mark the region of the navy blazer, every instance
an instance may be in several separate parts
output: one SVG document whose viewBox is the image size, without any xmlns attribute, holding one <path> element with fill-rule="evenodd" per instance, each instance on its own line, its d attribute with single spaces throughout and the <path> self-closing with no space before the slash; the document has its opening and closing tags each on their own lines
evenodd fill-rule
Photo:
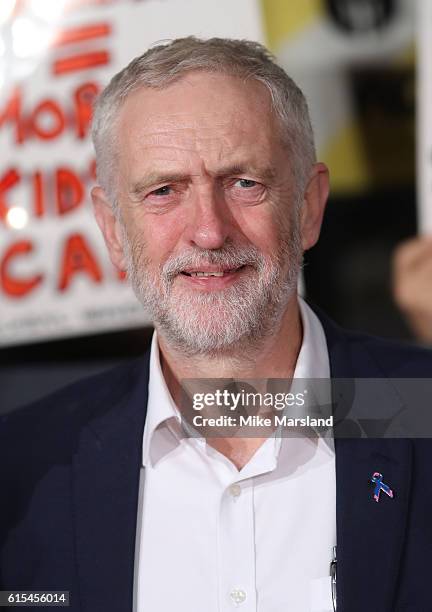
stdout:
<svg viewBox="0 0 432 612">
<path fill-rule="evenodd" d="M 69 590 L 71 598 L 70 612 L 128 612 L 132 610 L 135 540 L 142 441 L 148 393 L 149 351 L 142 358 L 132 363 L 74 384 L 35 404 L 0 419 L 0 590 Z M 432 612 L 430 588 L 432 552 L 432 441 L 425 439 L 339 439 L 335 441 L 336 457 L 338 577 L 337 582 L 338 612 Z M 318 312 L 326 334 L 332 377 L 432 377 L 432 352 L 342 330 Z M 383 473 L 396 494 L 392 501 L 386 495 L 380 504 L 373 501 L 369 477 L 375 470 Z M 389 381 L 388 390 L 390 397 L 395 393 Z"/>
</svg>

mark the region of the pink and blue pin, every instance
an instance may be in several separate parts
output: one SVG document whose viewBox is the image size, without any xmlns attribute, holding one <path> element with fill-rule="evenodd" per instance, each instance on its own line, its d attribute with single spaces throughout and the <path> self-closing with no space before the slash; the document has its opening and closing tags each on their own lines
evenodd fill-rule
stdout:
<svg viewBox="0 0 432 612">
<path fill-rule="evenodd" d="M 378 472 L 374 472 L 370 481 L 375 484 L 374 490 L 374 494 L 373 496 L 376 502 L 379 502 L 380 496 L 381 491 L 382 491 L 391 498 L 395 497 L 393 491 L 389 486 L 383 482 L 383 478 L 382 474 Z"/>
</svg>

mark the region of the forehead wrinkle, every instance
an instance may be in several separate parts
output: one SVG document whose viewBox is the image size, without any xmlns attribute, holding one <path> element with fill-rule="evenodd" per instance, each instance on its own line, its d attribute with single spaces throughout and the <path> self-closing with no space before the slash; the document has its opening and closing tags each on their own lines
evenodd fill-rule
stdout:
<svg viewBox="0 0 432 612">
<path fill-rule="evenodd" d="M 270 143 L 261 130 L 251 130 L 249 125 L 241 125 L 242 121 L 236 119 L 235 123 L 226 117 L 217 125 L 199 125 L 199 121 L 192 117 L 189 125 L 179 125 L 172 121 L 164 121 L 160 127 L 148 122 L 137 131 L 123 132 L 125 145 L 131 147 L 135 154 L 141 157 L 140 152 L 146 147 L 157 147 L 160 151 L 170 149 L 179 153 L 177 154 L 192 152 L 216 154 L 219 159 L 224 159 L 231 154 L 232 149 L 248 148 L 259 143 L 261 147 L 268 148 Z"/>
<path fill-rule="evenodd" d="M 246 145 L 235 146 L 229 143 L 214 139 L 201 139 L 200 141 L 192 140 L 184 143 L 166 144 L 139 143 L 137 148 L 139 151 L 143 151 L 148 148 L 157 147 L 157 154 L 159 154 L 166 151 L 172 154 L 176 152 L 183 153 L 198 152 L 202 152 L 203 146 L 206 146 L 208 151 L 212 152 L 221 146 L 223 150 L 223 157 L 224 159 L 228 148 L 238 150 L 243 146 L 244 149 Z M 178 158 L 174 155 L 166 158 L 171 159 L 175 160 Z M 152 157 L 154 160 L 154 153 L 152 153 Z"/>
<path fill-rule="evenodd" d="M 266 162 L 255 165 L 254 160 L 250 159 L 250 145 L 246 143 L 234 143 L 226 139 L 222 139 L 218 137 L 191 141 L 180 143 L 170 143 L 164 144 L 160 143 L 153 145 L 149 143 L 139 145 L 135 148 L 134 157 L 143 161 L 145 172 L 146 158 L 148 158 L 153 167 L 148 167 L 149 172 L 154 171 L 154 165 L 159 163 L 163 172 L 177 172 L 185 166 L 190 168 L 197 165 L 210 168 L 221 165 L 228 166 L 240 165 L 256 166 L 271 165 Z M 268 148 L 263 145 L 260 150 Z"/>
<path fill-rule="evenodd" d="M 204 147 L 211 147 L 211 149 L 219 147 L 250 146 L 250 138 L 243 130 L 239 130 L 234 134 L 231 126 L 230 130 L 221 131 L 213 128 L 209 128 L 205 130 L 197 131 L 179 128 L 177 132 L 156 132 L 148 133 L 140 131 L 133 139 L 134 148 L 152 147 L 177 149 L 183 151 L 200 149 Z"/>
<path fill-rule="evenodd" d="M 224 113 L 220 112 L 204 113 L 196 114 L 198 113 L 191 114 L 190 112 L 178 113 L 173 112 L 156 114 L 151 114 L 144 118 L 143 126 L 148 125 L 157 129 L 164 128 L 176 128 L 189 129 L 206 128 L 208 123 L 211 130 L 215 123 L 218 125 L 229 124 L 241 116 L 234 111 L 229 111 Z M 128 117 L 126 114 L 125 121 L 128 122 Z"/>
<path fill-rule="evenodd" d="M 171 140 L 176 137 L 183 138 L 193 141 L 202 140 L 210 138 L 207 134 L 214 134 L 214 140 L 218 141 L 227 138 L 240 137 L 247 136 L 251 137 L 250 129 L 244 125 L 246 121 L 244 117 L 237 114 L 230 113 L 226 113 L 219 118 L 213 114 L 209 114 L 204 117 L 209 119 L 203 123 L 200 117 L 180 114 L 173 117 L 162 115 L 158 116 L 160 120 L 154 120 L 153 117 L 147 117 L 138 130 L 126 129 L 130 126 L 125 126 L 121 133 L 141 143 L 147 141 L 154 143 L 158 143 L 166 139 Z M 253 134 L 254 140 L 257 135 L 254 129 Z M 188 121 L 184 121 L 185 116 Z"/>
<path fill-rule="evenodd" d="M 153 124 L 151 130 L 147 130 L 144 126 L 137 130 L 128 132 L 126 129 L 123 133 L 124 141 L 134 143 L 135 147 L 149 146 L 196 147 L 198 143 L 211 143 L 212 141 L 218 145 L 229 138 L 235 137 L 236 140 L 245 135 L 244 130 L 239 129 L 233 130 L 233 124 L 228 122 L 225 125 L 211 126 L 187 127 L 179 125 L 170 126 L 164 125 L 158 130 Z"/>
</svg>

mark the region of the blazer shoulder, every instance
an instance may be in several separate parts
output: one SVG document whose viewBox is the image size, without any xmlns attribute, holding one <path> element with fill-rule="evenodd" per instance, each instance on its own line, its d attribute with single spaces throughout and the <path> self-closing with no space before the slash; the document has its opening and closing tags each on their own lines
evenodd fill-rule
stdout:
<svg viewBox="0 0 432 612">
<path fill-rule="evenodd" d="M 350 330 L 343 329 L 314 304 L 309 304 L 321 321 L 325 333 L 331 364 L 333 377 L 408 378 L 426 378 L 432 376 L 432 349 L 412 343 L 388 339 Z"/>
<path fill-rule="evenodd" d="M 128 400 L 149 364 L 147 352 L 143 357 L 73 383 L 37 401 L 18 409 L 0 416 L 0 463 L 7 464 L 21 463 L 24 457 L 30 457 L 33 451 L 35 457 L 41 458 L 46 454 L 55 452 L 65 457 L 69 456 L 82 429 L 100 418 L 104 419 L 112 411 L 118 410 Z"/>
<path fill-rule="evenodd" d="M 137 359 L 121 364 L 97 374 L 82 378 L 16 410 L 0 415 L 0 422 L 4 423 L 15 420 L 30 419 L 34 413 L 38 415 L 38 419 L 53 416 L 54 412 L 60 411 L 64 414 L 70 414 L 85 408 L 89 413 L 95 412 L 102 402 L 106 407 L 113 404 L 122 394 L 133 386 L 146 364 L 146 355 Z"/>
<path fill-rule="evenodd" d="M 400 378 L 406 377 L 409 378 L 416 377 L 420 378 L 427 377 L 432 377 L 432 349 L 412 343 L 399 341 L 351 331 L 345 331 L 345 337 L 353 354 L 362 351 L 366 351 L 371 357 L 385 376 Z"/>
</svg>

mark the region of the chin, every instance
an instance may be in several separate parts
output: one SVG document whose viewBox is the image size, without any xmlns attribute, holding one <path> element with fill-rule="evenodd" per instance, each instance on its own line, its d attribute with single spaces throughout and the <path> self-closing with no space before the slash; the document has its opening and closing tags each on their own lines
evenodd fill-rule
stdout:
<svg viewBox="0 0 432 612">
<path fill-rule="evenodd" d="M 260 343 L 274 329 L 275 321 L 271 314 L 271 309 L 258 313 L 256 308 L 236 309 L 223 307 L 223 301 L 217 308 L 206 305 L 187 304 L 187 308 L 180 311 L 168 310 L 163 317 L 158 320 L 158 327 L 162 332 L 168 342 L 179 350 L 190 355 L 230 355 L 234 350 L 237 355 L 240 350 L 247 350 Z"/>
<path fill-rule="evenodd" d="M 199 305 L 189 303 L 181 311 L 169 309 L 158 321 L 158 326 L 162 331 L 169 343 L 190 354 L 205 354 L 226 352 L 242 343 L 251 333 L 251 323 L 237 313 L 228 312 L 219 304 L 218 309 L 208 305 Z"/>
</svg>

